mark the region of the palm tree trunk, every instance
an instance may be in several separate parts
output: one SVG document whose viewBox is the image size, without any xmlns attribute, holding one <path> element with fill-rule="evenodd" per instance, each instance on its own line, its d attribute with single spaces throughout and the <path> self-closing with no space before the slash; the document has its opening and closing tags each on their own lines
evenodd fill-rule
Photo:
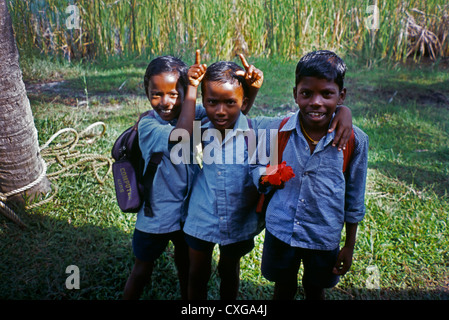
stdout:
<svg viewBox="0 0 449 320">
<path fill-rule="evenodd" d="M 23 202 L 23 193 L 31 196 L 37 193 L 49 191 L 49 182 L 45 177 L 36 186 L 13 197 L 5 199 L 4 195 L 11 191 L 16 190 L 28 185 L 42 176 L 45 166 L 40 155 L 37 134 L 31 109 L 26 93 L 19 64 L 19 56 L 13 32 L 11 19 L 7 5 L 6 0 L 0 0 L 0 202 Z"/>
</svg>

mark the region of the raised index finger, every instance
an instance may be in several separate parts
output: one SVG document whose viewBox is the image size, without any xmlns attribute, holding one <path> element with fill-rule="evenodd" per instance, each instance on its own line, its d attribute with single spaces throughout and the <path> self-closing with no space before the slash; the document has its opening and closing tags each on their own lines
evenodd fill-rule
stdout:
<svg viewBox="0 0 449 320">
<path fill-rule="evenodd" d="M 196 52 L 195 64 L 199 65 L 200 63 L 200 51 L 201 50 L 197 49 Z"/>
<path fill-rule="evenodd" d="M 239 56 L 245 69 L 247 70 L 250 66 L 248 62 L 246 60 L 243 54 L 239 54 Z"/>
</svg>

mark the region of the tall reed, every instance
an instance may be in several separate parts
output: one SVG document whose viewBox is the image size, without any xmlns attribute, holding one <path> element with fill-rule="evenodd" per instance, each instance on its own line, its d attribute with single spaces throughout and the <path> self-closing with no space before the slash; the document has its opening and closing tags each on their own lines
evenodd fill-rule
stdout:
<svg viewBox="0 0 449 320">
<path fill-rule="evenodd" d="M 367 59 L 399 61 L 412 54 L 416 56 L 428 53 L 418 46 L 411 52 L 413 40 L 408 29 L 410 25 L 409 14 L 416 17 L 415 22 L 438 38 L 439 46 L 438 56 L 449 56 L 449 5 L 446 0 L 411 0 L 404 2 L 392 0 L 359 1 L 353 0 L 319 1 L 307 0 L 45 0 L 10 0 L 10 8 L 19 48 L 72 59 L 93 58 L 106 59 L 114 55 L 147 56 L 169 53 L 182 56 L 190 53 L 196 48 L 201 48 L 206 57 L 228 59 L 241 51 L 254 56 L 282 57 L 293 60 L 310 50 L 324 48 L 346 53 Z M 66 9 L 72 3 L 79 8 L 79 29 L 69 29 L 66 22 L 70 15 Z M 375 4 L 379 10 L 379 26 L 370 29 L 367 23 L 375 14 L 367 8 Z"/>
</svg>

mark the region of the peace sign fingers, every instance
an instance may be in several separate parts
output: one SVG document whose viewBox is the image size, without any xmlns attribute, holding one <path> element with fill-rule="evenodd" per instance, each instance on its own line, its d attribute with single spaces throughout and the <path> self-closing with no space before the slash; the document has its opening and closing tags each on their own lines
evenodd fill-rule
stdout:
<svg viewBox="0 0 449 320">
<path fill-rule="evenodd" d="M 236 74 L 245 77 L 245 79 L 247 83 L 250 87 L 253 87 L 258 89 L 262 86 L 263 82 L 263 72 L 255 67 L 254 65 L 250 65 L 247 61 L 243 54 L 239 54 L 242 64 L 246 71 L 237 71 Z"/>
</svg>

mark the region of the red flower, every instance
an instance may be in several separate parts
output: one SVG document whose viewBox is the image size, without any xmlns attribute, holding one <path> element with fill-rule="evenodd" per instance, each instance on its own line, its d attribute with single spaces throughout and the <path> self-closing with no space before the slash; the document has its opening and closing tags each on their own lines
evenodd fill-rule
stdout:
<svg viewBox="0 0 449 320">
<path fill-rule="evenodd" d="M 268 163 L 266 170 L 266 175 L 262 178 L 262 182 L 263 184 L 268 183 L 275 186 L 280 186 L 281 184 L 286 182 L 295 176 L 295 175 L 291 167 L 286 165 L 287 164 L 284 160 L 281 164 L 272 166 Z"/>
</svg>

